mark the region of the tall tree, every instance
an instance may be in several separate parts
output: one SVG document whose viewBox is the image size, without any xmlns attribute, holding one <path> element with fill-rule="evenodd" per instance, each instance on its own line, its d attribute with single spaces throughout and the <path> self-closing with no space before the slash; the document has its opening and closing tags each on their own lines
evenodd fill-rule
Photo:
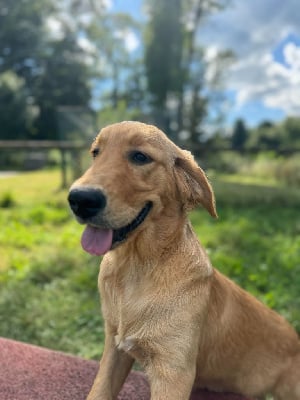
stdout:
<svg viewBox="0 0 300 400">
<path fill-rule="evenodd" d="M 151 10 L 150 8 L 151 18 L 149 22 L 146 40 L 147 44 L 145 51 L 145 61 L 148 80 L 148 86 L 149 90 L 152 95 L 152 102 L 157 108 L 165 107 L 168 98 L 172 93 L 177 94 L 181 92 L 183 79 L 182 76 L 182 58 L 183 36 L 183 27 L 181 22 L 182 12 L 181 0 L 167 0 L 163 1 L 157 0 L 151 0 Z"/>
<path fill-rule="evenodd" d="M 24 0 L 8 2 L 4 0 L 0 0 L 0 74 L 11 70 L 24 84 L 22 88 L 28 103 L 36 109 L 38 115 L 35 128 L 29 131 L 38 138 L 58 138 L 57 109 L 62 105 L 76 105 L 87 106 L 90 98 L 90 92 L 87 79 L 87 68 L 84 62 L 83 52 L 77 44 L 78 32 L 72 31 L 63 26 L 61 37 L 54 40 L 49 33 L 47 26 L 50 16 L 58 18 L 59 2 L 48 0 Z M 27 127 L 23 126 L 23 135 Z M 6 107 L 4 102 L 2 109 Z"/>
<path fill-rule="evenodd" d="M 141 58 L 128 43 L 130 37 L 137 41 L 140 25 L 130 15 L 123 13 L 114 13 L 98 10 L 92 16 L 91 21 L 86 30 L 86 37 L 93 43 L 95 50 L 93 55 L 94 59 L 94 74 L 96 86 L 103 88 L 100 95 L 97 100 L 106 108 L 118 109 L 120 102 L 127 102 L 128 107 L 135 106 L 143 100 L 140 94 L 142 84 L 141 80 L 142 68 Z M 134 92 L 129 89 L 134 87 Z"/>
<path fill-rule="evenodd" d="M 232 135 L 231 141 L 232 145 L 232 149 L 239 151 L 244 149 L 246 143 L 249 135 L 248 136 L 248 131 L 243 120 L 242 119 L 238 119 L 235 123 Z"/>
<path fill-rule="evenodd" d="M 251 134 L 249 135 L 248 146 L 251 147 L 257 148 L 261 150 L 278 150 L 282 143 L 283 134 L 283 130 L 281 124 L 275 124 L 269 121 L 263 121 L 255 128 L 251 130 Z"/>
<path fill-rule="evenodd" d="M 33 117 L 29 104 L 27 103 L 27 99 L 24 80 L 11 71 L 7 71 L 7 72 L 0 74 L 0 102 L 2 110 L 0 114 L 0 139 L 22 139 L 24 136 L 29 134 L 32 129 Z"/>
<path fill-rule="evenodd" d="M 59 139 L 64 137 L 60 131 L 59 120 L 60 116 L 59 109 L 62 107 L 79 107 L 88 108 L 89 103 L 91 96 L 89 84 L 89 78 L 87 66 L 80 60 L 84 59 L 84 53 L 79 47 L 74 36 L 70 32 L 62 39 L 58 41 L 49 43 L 47 51 L 43 58 L 42 72 L 39 76 L 36 81 L 34 92 L 36 103 L 39 108 L 39 114 L 36 123 L 36 139 Z"/>
<path fill-rule="evenodd" d="M 185 79 L 182 59 L 183 53 L 183 48 L 184 32 L 182 22 L 182 0 L 152 0 L 147 2 L 150 19 L 145 34 L 145 63 L 148 85 L 148 89 L 150 96 L 150 103 L 154 110 L 155 122 L 162 126 L 171 136 L 172 134 L 171 113 L 178 110 L 178 102 L 182 97 L 182 92 Z"/>
<path fill-rule="evenodd" d="M 149 91 L 152 98 L 152 102 L 156 108 L 156 114 L 164 118 L 155 117 L 157 121 L 161 123 L 168 133 L 177 141 L 182 134 L 188 137 L 191 146 L 196 145 L 199 141 L 203 132 L 202 124 L 207 114 L 208 94 L 206 78 L 206 63 L 203 50 L 199 42 L 199 30 L 205 16 L 215 10 L 225 6 L 227 0 L 166 0 L 162 1 L 156 0 L 147 0 L 149 19 L 146 31 L 145 50 L 145 60 Z"/>
<path fill-rule="evenodd" d="M 40 68 L 40 56 L 46 40 L 44 25 L 44 20 L 47 14 L 51 13 L 52 8 L 50 0 L 26 0 L 14 1 L 0 0 L 0 72 L 11 70 L 17 75 L 25 79 L 27 86 L 30 86 Z"/>
<path fill-rule="evenodd" d="M 300 118 L 298 117 L 288 117 L 283 123 L 283 127 L 285 139 L 285 145 L 287 146 L 291 146 L 296 145 L 298 148 L 300 145 Z"/>
</svg>

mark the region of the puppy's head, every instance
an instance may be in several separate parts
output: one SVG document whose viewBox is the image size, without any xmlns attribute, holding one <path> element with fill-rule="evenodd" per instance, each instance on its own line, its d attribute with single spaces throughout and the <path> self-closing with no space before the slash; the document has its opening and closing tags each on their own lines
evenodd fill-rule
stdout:
<svg viewBox="0 0 300 400">
<path fill-rule="evenodd" d="M 211 187 L 206 178 L 204 173 L 194 160 L 191 154 L 179 148 L 167 138 L 165 134 L 156 127 L 136 122 L 123 122 L 103 128 L 92 145 L 91 152 L 93 159 L 91 167 L 72 186 L 69 193 L 69 203 L 79 222 L 87 225 L 82 238 L 83 248 L 93 254 L 103 254 L 129 238 L 133 238 L 151 223 L 161 224 L 164 215 L 174 216 L 200 204 L 206 208 L 212 216 L 216 216 L 214 196 Z"/>
</svg>

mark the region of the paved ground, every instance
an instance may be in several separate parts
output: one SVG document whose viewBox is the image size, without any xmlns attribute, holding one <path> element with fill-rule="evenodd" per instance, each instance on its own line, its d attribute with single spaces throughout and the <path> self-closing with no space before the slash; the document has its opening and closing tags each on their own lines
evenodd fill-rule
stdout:
<svg viewBox="0 0 300 400">
<path fill-rule="evenodd" d="M 0 399 L 11 400 L 39 400 L 43 399 L 52 400 L 85 400 L 98 369 L 98 362 L 86 360 L 47 349 L 3 338 L 0 338 Z M 118 397 L 118 400 L 150 400 L 150 394 L 149 385 L 144 374 L 140 372 L 133 371 L 129 375 Z M 251 400 L 244 397 L 232 394 L 225 394 L 209 392 L 204 390 L 197 390 L 191 394 L 190 400 Z"/>
<path fill-rule="evenodd" d="M 16 171 L 0 171 L 0 178 L 5 178 L 13 176 L 18 174 L 18 172 Z"/>
</svg>

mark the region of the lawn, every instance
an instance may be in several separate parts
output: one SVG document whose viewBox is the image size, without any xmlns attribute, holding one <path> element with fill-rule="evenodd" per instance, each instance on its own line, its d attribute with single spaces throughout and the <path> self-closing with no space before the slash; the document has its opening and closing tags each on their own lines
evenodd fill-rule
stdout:
<svg viewBox="0 0 300 400">
<path fill-rule="evenodd" d="M 66 200 L 66 191 L 58 191 L 60 175 L 58 171 L 30 172 L 0 180 L 0 220 L 2 228 L 0 234 L 0 335 L 61 350 L 89 358 L 98 358 L 103 348 L 103 329 L 97 289 L 97 279 L 99 259 L 83 252 L 79 244 L 82 227 L 75 222 L 69 211 Z M 212 176 L 212 182 L 216 192 L 219 220 L 214 220 L 202 209 L 193 212 L 191 216 L 194 227 L 201 241 L 207 249 L 214 265 L 264 302 L 281 313 L 300 331 L 300 221 L 299 214 L 300 190 L 289 188 L 244 182 L 224 177 Z"/>
</svg>

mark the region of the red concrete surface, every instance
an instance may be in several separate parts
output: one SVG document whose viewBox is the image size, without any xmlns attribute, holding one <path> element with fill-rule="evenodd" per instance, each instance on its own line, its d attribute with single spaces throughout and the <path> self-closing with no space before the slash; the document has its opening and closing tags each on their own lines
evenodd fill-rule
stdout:
<svg viewBox="0 0 300 400">
<path fill-rule="evenodd" d="M 98 367 L 98 362 L 86 360 L 58 352 L 27 344 L 3 338 L 0 338 L 0 400 L 85 400 L 96 374 Z M 140 372 L 131 372 L 123 387 L 121 392 L 118 397 L 118 400 L 150 400 L 150 395 L 149 387 L 145 375 Z M 248 400 L 245 398 L 237 395 L 227 394 L 219 394 L 200 390 L 193 393 L 190 400 Z"/>
</svg>

